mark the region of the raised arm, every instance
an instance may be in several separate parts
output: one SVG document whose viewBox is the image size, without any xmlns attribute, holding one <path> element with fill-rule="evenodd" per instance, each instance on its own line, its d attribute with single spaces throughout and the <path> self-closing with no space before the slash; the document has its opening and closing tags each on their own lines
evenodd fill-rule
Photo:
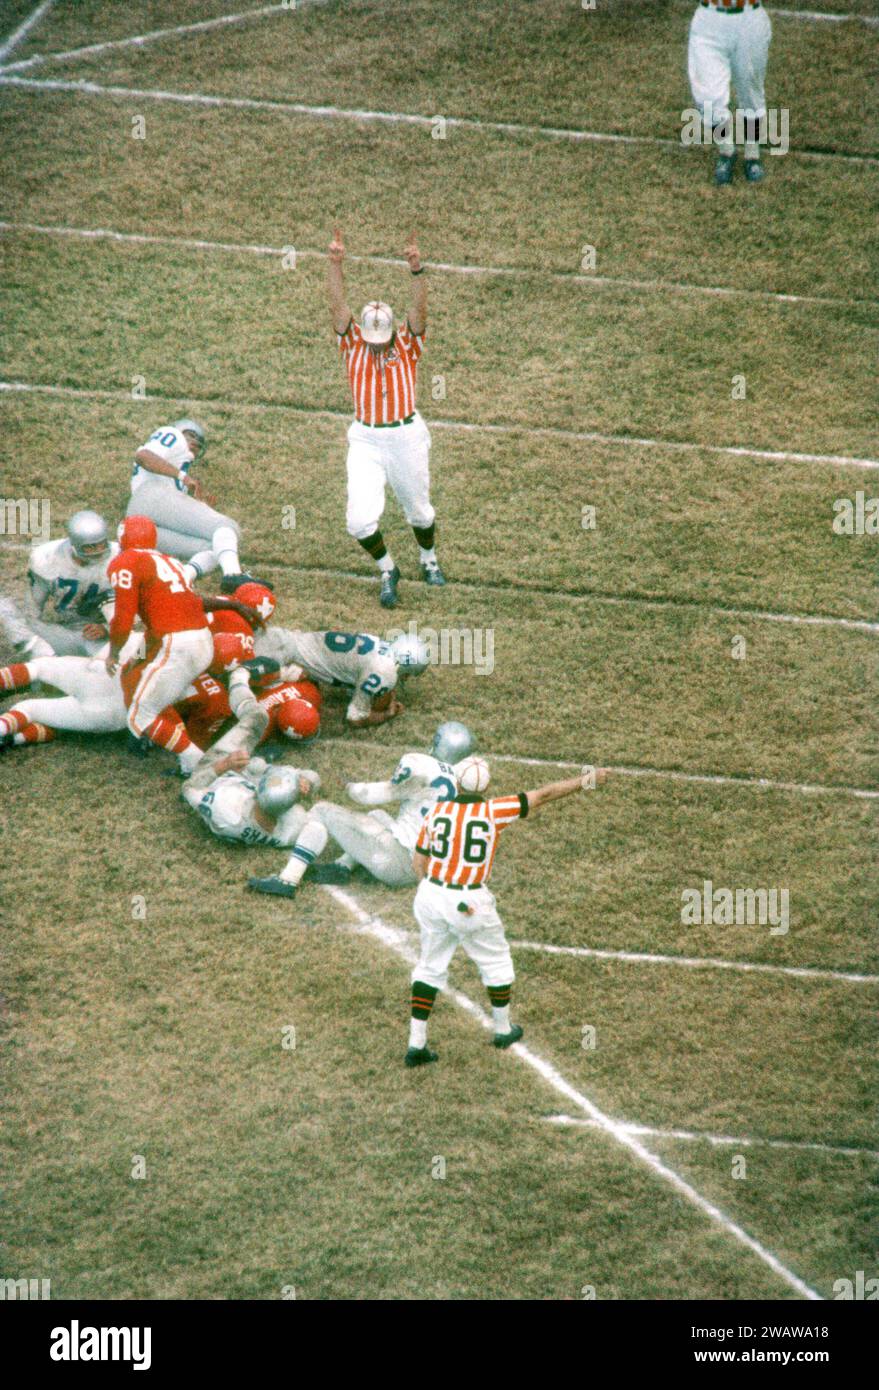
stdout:
<svg viewBox="0 0 879 1390">
<path fill-rule="evenodd" d="M 408 316 L 408 323 L 414 335 L 419 336 L 425 332 L 427 321 L 427 285 L 417 244 L 416 233 L 413 229 L 408 240 L 404 253 L 413 277 L 413 300 Z"/>
<path fill-rule="evenodd" d="M 529 813 L 550 802 L 562 798 L 582 790 L 587 790 L 602 785 L 606 782 L 608 770 L 604 768 L 596 768 L 594 772 L 594 782 L 589 783 L 583 775 L 542 786 L 526 793 Z"/>
<path fill-rule="evenodd" d="M 333 327 L 338 334 L 343 334 L 350 324 L 352 316 L 345 298 L 342 264 L 345 252 L 341 229 L 335 227 L 332 241 L 329 248 L 328 283 L 330 304 Z"/>
</svg>

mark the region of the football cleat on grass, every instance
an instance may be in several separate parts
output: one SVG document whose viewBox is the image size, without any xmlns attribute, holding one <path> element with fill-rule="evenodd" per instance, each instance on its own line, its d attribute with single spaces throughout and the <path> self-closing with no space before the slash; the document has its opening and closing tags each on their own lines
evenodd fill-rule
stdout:
<svg viewBox="0 0 879 1390">
<path fill-rule="evenodd" d="M 763 165 L 759 159 L 750 160 L 746 159 L 743 166 L 746 182 L 755 183 L 762 181 L 765 176 Z"/>
<path fill-rule="evenodd" d="M 524 1031 L 523 1026 L 515 1025 L 509 1033 L 505 1034 L 496 1034 L 493 1039 L 493 1046 L 500 1049 L 504 1049 L 511 1046 L 522 1038 Z"/>
<path fill-rule="evenodd" d="M 285 881 L 277 875 L 263 878 L 249 878 L 247 885 L 248 889 L 265 894 L 279 896 L 287 898 L 294 898 L 297 890 L 296 885 Z"/>
<path fill-rule="evenodd" d="M 151 741 L 145 735 L 138 737 L 129 731 L 127 735 L 126 744 L 126 752 L 139 758 L 145 758 L 154 750 L 154 746 Z"/>
<path fill-rule="evenodd" d="M 237 588 L 248 583 L 259 584 L 273 592 L 274 586 L 266 580 L 257 578 L 246 572 L 236 574 L 224 576 L 221 583 L 220 590 L 222 594 L 233 594 Z"/>
<path fill-rule="evenodd" d="M 438 587 L 446 585 L 446 581 L 443 571 L 437 562 L 431 562 L 421 565 L 422 574 L 425 582 L 429 585 Z"/>
<path fill-rule="evenodd" d="M 734 168 L 737 156 L 734 152 L 731 156 L 718 155 L 715 164 L 713 176 L 713 181 L 716 186 L 725 186 L 732 182 Z"/>
<path fill-rule="evenodd" d="M 404 1063 L 407 1068 L 414 1068 L 432 1063 L 438 1061 L 438 1054 L 426 1047 L 422 1048 L 416 1048 L 410 1046 L 405 1054 Z"/>
<path fill-rule="evenodd" d="M 383 608 L 392 608 L 396 606 L 398 601 L 397 588 L 400 577 L 400 569 L 395 566 L 389 571 L 384 571 L 381 576 L 380 597 L 379 601 Z"/>
<path fill-rule="evenodd" d="M 344 885 L 350 882 L 352 871 L 344 865 L 333 863 L 309 865 L 303 877 L 312 882 L 323 884 Z"/>
</svg>

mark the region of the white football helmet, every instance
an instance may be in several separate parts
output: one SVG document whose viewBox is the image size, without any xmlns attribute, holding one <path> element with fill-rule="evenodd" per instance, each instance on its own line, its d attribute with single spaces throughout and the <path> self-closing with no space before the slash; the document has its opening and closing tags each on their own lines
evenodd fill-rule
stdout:
<svg viewBox="0 0 879 1390">
<path fill-rule="evenodd" d="M 399 671 L 402 676 L 417 676 L 423 673 L 430 664 L 430 650 L 427 644 L 423 639 L 407 634 L 401 634 L 390 643 L 390 647 Z"/>
<path fill-rule="evenodd" d="M 172 423 L 171 428 L 183 433 L 194 436 L 197 442 L 194 452 L 194 459 L 199 459 L 206 447 L 206 433 L 204 427 L 192 418 L 182 418 Z"/>
<path fill-rule="evenodd" d="M 70 517 L 66 526 L 68 537 L 75 556 L 83 564 L 94 563 L 108 555 L 110 548 L 107 523 L 99 514 L 91 510 L 80 510 Z"/>
</svg>

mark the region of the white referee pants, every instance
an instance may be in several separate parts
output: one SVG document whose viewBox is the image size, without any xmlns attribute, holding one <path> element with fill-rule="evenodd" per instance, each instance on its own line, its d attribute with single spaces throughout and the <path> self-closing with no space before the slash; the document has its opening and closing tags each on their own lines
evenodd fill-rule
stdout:
<svg viewBox="0 0 879 1390">
<path fill-rule="evenodd" d="M 422 879 L 415 896 L 413 910 L 420 929 L 421 944 L 419 960 L 410 977 L 441 990 L 447 986 L 449 965 L 457 949 L 460 945 L 477 967 L 483 984 L 488 988 L 511 984 L 515 978 L 512 958 L 502 922 L 496 909 L 494 896 L 487 887 L 455 891 Z"/>
<path fill-rule="evenodd" d="M 430 432 L 417 410 L 410 424 L 393 428 L 375 428 L 353 421 L 348 430 L 347 479 L 347 531 L 354 539 L 362 540 L 373 534 L 378 528 L 385 504 L 385 487 L 390 485 L 410 526 L 427 527 L 434 521 L 435 513 L 430 501 L 429 455 L 431 443 Z"/>
<path fill-rule="evenodd" d="M 694 103 L 699 107 L 704 121 L 714 127 L 729 121 L 731 88 L 734 84 L 738 107 L 748 119 L 760 119 L 766 116 L 765 80 L 772 30 L 771 22 L 764 6 L 747 8 L 742 14 L 722 14 L 714 8 L 699 5 L 690 24 L 688 51 L 688 72 Z"/>
<path fill-rule="evenodd" d="M 144 667 L 130 701 L 127 722 L 129 730 L 138 737 L 142 736 L 166 706 L 174 704 L 199 675 L 207 669 L 213 657 L 213 637 L 208 627 L 171 633 L 163 636 L 157 653 Z"/>
</svg>

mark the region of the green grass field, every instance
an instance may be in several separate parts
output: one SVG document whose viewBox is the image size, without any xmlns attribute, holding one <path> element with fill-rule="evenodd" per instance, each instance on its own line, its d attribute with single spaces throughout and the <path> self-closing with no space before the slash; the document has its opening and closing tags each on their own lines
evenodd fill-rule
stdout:
<svg viewBox="0 0 879 1390">
<path fill-rule="evenodd" d="M 413 224 L 429 264 L 430 322 L 418 402 L 433 432 L 433 491 L 448 588 L 436 595 L 417 582 L 417 551 L 391 498 L 383 526 L 405 574 L 393 623 L 491 632 L 494 670 L 440 665 L 408 689 L 402 719 L 360 735 L 345 733 L 342 702 L 328 694 L 321 741 L 308 753 L 330 799 L 344 801 L 346 781 L 387 777 L 402 750 L 426 747 L 439 721 L 461 717 L 475 730 L 499 793 L 538 785 L 590 761 L 615 769 L 605 789 L 545 811 L 504 837 L 493 880 L 517 965 L 514 1007 L 529 1053 L 495 1053 L 462 997 L 484 1004 L 478 977 L 462 958 L 430 1026 L 440 1065 L 404 1071 L 413 895 L 357 878 L 342 892 L 306 886 L 293 903 L 245 894 L 247 873 L 277 869 L 281 855 L 212 842 L 162 773 L 167 755 L 132 760 L 122 738 L 70 737 L 2 756 L 2 1277 L 50 1277 L 54 1298 L 532 1299 L 713 1299 L 833 1297 L 835 1280 L 875 1274 L 877 796 L 875 537 L 833 533 L 834 501 L 879 491 L 875 418 L 876 286 L 869 201 L 876 188 L 876 99 L 851 100 L 875 60 L 876 27 L 775 17 L 768 103 L 791 109 L 791 153 L 769 158 L 762 187 L 712 188 L 708 152 L 674 147 L 685 106 L 687 4 L 573 4 L 338 0 L 237 24 L 54 60 L 53 54 L 233 13 L 229 0 L 125 4 L 60 0 L 3 62 L 48 59 L 0 72 L 2 313 L 0 498 L 48 498 L 55 535 L 80 505 L 122 515 L 132 453 L 162 421 L 192 412 L 208 427 L 205 482 L 244 529 L 244 560 L 275 583 L 284 625 L 385 632 L 373 568 L 344 530 L 347 388 L 328 325 L 324 253 L 336 222 L 346 230 L 349 301 L 386 298 L 402 318 L 409 286 L 401 249 Z M 703 884 L 789 889 L 791 927 L 681 925 L 681 893 Z M 0 594 L 22 594 L 28 537 L 0 535 Z M 787 0 L 787 7 L 869 16 L 869 0 Z M 429 124 L 365 117 L 364 112 L 466 120 L 434 140 Z M 0 6 L 0 43 L 35 8 L 19 0 Z M 635 143 L 545 135 L 540 128 L 634 137 Z M 590 1105 L 665 1165 L 652 1169 Z M 545 1063 L 584 1100 L 580 1108 L 538 1070 Z M 216 106 L 172 101 L 169 93 L 223 97 Z"/>
</svg>

